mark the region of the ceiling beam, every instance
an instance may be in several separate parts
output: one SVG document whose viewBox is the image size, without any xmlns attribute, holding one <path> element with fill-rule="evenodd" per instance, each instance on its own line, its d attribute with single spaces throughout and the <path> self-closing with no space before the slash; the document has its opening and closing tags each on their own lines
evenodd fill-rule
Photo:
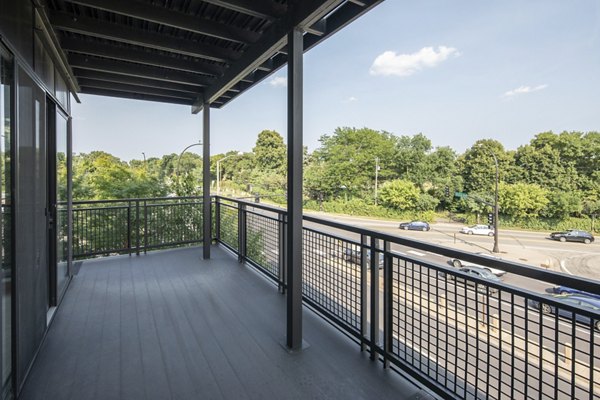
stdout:
<svg viewBox="0 0 600 400">
<path fill-rule="evenodd" d="M 194 99 L 196 95 L 175 91 L 128 84 L 123 84 L 84 78 L 79 78 L 78 82 L 81 87 L 114 90 L 135 93 L 153 95 L 168 97 L 190 101 Z"/>
<path fill-rule="evenodd" d="M 61 46 L 63 50 L 84 54 L 99 56 L 124 61 L 134 62 L 142 64 L 157 66 L 189 72 L 218 76 L 222 75 L 224 68 L 218 65 L 178 58 L 147 51 L 129 48 L 112 44 L 99 42 L 92 42 L 72 37 L 66 37 L 61 40 Z"/>
<path fill-rule="evenodd" d="M 91 18 L 81 17 L 75 18 L 65 13 L 52 13 L 50 16 L 51 23 L 55 29 L 122 42 L 145 47 L 221 62 L 229 63 L 239 57 L 240 53 L 232 50 L 191 41 L 171 36 L 130 28 L 123 26 L 99 21 Z"/>
<path fill-rule="evenodd" d="M 114 73 L 136 77 L 154 79 L 169 82 L 173 82 L 201 86 L 206 86 L 214 81 L 203 76 L 186 72 L 166 69 L 157 67 L 99 58 L 75 54 L 70 54 L 68 58 L 70 65 L 77 68 Z"/>
<path fill-rule="evenodd" d="M 229 27 L 221 23 L 171 10 L 164 7 L 154 6 L 149 3 L 145 3 L 129 0 L 68 0 L 69 2 L 80 5 L 98 9 L 152 22 L 163 25 L 221 39 L 242 43 L 250 43 L 255 42 L 258 38 L 259 34 L 248 30 L 244 30 L 233 27 Z"/>
<path fill-rule="evenodd" d="M 80 93 L 111 97 L 124 98 L 129 99 L 150 101 L 183 105 L 189 105 L 193 102 L 182 99 L 179 99 L 161 96 L 150 95 L 133 93 L 114 90 L 101 89 L 95 88 L 87 88 L 83 87 Z"/>
<path fill-rule="evenodd" d="M 79 79 L 84 78 L 109 82 L 125 84 L 129 84 L 146 87 L 176 91 L 189 94 L 197 94 L 203 92 L 203 88 L 199 86 L 195 86 L 171 82 L 168 82 L 152 79 L 136 77 L 99 71 L 80 69 L 75 68 L 74 71 L 75 76 Z"/>
<path fill-rule="evenodd" d="M 269 20 L 273 20 L 282 16 L 285 12 L 287 8 L 286 6 L 275 2 L 271 0 L 202 0 L 205 2 L 255 17 Z"/>
<path fill-rule="evenodd" d="M 324 29 L 319 36 L 311 35 L 305 35 L 304 40 L 304 49 L 307 51 L 322 41 L 331 36 L 382 2 L 384 0 L 363 0 L 359 1 L 348 1 L 341 6 L 333 13 L 324 19 L 324 23 L 321 25 Z"/>
<path fill-rule="evenodd" d="M 285 45 L 287 33 L 297 26 L 304 27 L 311 26 L 337 7 L 344 0 L 306 0 L 293 3 L 293 9 L 288 10 L 289 17 L 275 21 L 264 33 L 262 38 L 248 49 L 240 59 L 226 71 L 224 75 L 206 90 L 204 101 L 210 103 L 217 99 L 233 85 L 256 69 Z M 196 114 L 202 106 L 198 98 L 191 111 Z"/>
</svg>

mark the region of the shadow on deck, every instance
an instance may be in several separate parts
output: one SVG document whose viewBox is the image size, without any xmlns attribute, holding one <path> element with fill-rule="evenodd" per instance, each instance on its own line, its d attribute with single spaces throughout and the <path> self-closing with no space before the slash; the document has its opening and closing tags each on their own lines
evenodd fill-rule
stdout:
<svg viewBox="0 0 600 400">
<path fill-rule="evenodd" d="M 290 354 L 283 347 L 285 331 L 285 299 L 272 284 L 220 248 L 213 247 L 212 260 L 202 260 L 200 248 L 159 251 L 140 256 L 122 256 L 86 261 L 70 286 L 19 399 L 128 399 L 400 399 L 429 398 L 425 393 L 393 371 L 385 370 L 380 362 L 372 362 L 356 345 L 311 311 L 304 310 L 304 336 L 310 347 L 300 353 Z"/>
</svg>

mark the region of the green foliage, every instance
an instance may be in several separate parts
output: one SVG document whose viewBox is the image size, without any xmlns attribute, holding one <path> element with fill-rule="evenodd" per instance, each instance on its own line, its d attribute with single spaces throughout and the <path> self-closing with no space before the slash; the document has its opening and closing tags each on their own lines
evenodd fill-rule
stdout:
<svg viewBox="0 0 600 400">
<path fill-rule="evenodd" d="M 547 190 L 535 184 L 520 183 L 512 184 L 501 183 L 499 190 L 499 206 L 504 214 L 517 219 L 528 219 L 539 216 L 549 203 Z"/>
<path fill-rule="evenodd" d="M 416 208 L 419 203 L 419 191 L 416 186 L 412 182 L 405 180 L 393 180 L 395 181 L 386 182 L 382 187 L 380 193 L 380 198 L 383 204 L 389 207 L 402 211 Z"/>
<path fill-rule="evenodd" d="M 579 193 L 573 192 L 550 192 L 548 196 L 549 200 L 546 213 L 547 216 L 561 220 L 565 220 L 571 215 L 577 214 L 577 215 L 581 214 L 583 207 Z"/>
<path fill-rule="evenodd" d="M 600 132 L 542 132 L 515 151 L 508 151 L 497 141 L 488 139 L 478 140 L 461 155 L 448 147 L 433 147 L 431 141 L 423 134 L 397 136 L 387 132 L 364 128 L 339 127 L 332 133 L 321 136 L 319 149 L 304 155 L 304 194 L 308 199 L 307 206 L 318 210 L 321 202 L 326 211 L 394 218 L 408 218 L 435 211 L 466 212 L 469 219 L 475 219 L 492 210 L 496 176 L 495 156 L 498 162 L 498 171 L 501 220 L 514 225 L 530 226 L 538 221 L 554 226 L 574 217 L 600 215 Z M 160 197 L 170 195 L 199 195 L 202 187 L 202 159 L 195 153 L 173 154 L 126 163 L 102 151 L 76 155 L 73 159 L 73 193 L 75 199 L 117 199 L 133 197 Z M 247 194 L 256 193 L 284 205 L 287 188 L 286 167 L 286 146 L 280 134 L 269 129 L 259 133 L 253 151 L 239 155 L 234 151 L 211 156 L 211 179 L 214 187 L 217 161 L 229 157 L 220 163 L 221 187 Z M 380 206 L 374 204 L 376 171 Z M 64 182 L 66 170 L 59 161 L 59 175 Z M 466 192 L 467 198 L 454 197 L 454 192 Z"/>
<path fill-rule="evenodd" d="M 334 200 L 323 202 L 323 211 L 328 213 L 375 217 L 388 219 L 407 220 L 412 220 L 417 219 L 432 222 L 435 218 L 436 214 L 432 211 L 407 211 L 403 212 L 374 204 L 358 198 L 355 198 L 348 201 L 338 200 Z M 320 211 L 319 201 L 309 200 L 304 202 L 304 209 L 318 211 Z"/>
<path fill-rule="evenodd" d="M 266 170 L 283 172 L 286 166 L 286 147 L 281 136 L 278 132 L 270 130 L 264 130 L 259 133 L 256 144 L 253 150 L 255 156 L 257 168 L 264 171 Z"/>
</svg>

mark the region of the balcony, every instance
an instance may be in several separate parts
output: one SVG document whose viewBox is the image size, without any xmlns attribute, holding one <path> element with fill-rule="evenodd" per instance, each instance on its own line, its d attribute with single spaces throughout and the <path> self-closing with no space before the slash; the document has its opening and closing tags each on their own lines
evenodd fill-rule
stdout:
<svg viewBox="0 0 600 400">
<path fill-rule="evenodd" d="M 308 216 L 304 216 L 303 245 L 303 329 L 306 348 L 293 354 L 285 348 L 286 298 L 285 254 L 286 214 L 282 209 L 215 196 L 212 206 L 214 218 L 212 237 L 220 246 L 213 246 L 211 260 L 202 260 L 200 249 L 193 247 L 142 253 L 153 248 L 180 246 L 203 239 L 191 236 L 200 222 L 202 204 L 191 199 L 145 200 L 74 205 L 74 258 L 121 253 L 123 255 L 83 260 L 64 298 L 22 394 L 22 399 L 61 398 L 399 398 L 540 398 L 545 399 L 600 398 L 599 311 L 567 303 L 527 288 L 528 279 L 599 292 L 595 283 L 501 260 L 495 260 Z M 464 274 L 444 262 L 435 263 L 407 255 L 407 247 L 505 270 L 522 278 L 522 287 Z"/>
</svg>

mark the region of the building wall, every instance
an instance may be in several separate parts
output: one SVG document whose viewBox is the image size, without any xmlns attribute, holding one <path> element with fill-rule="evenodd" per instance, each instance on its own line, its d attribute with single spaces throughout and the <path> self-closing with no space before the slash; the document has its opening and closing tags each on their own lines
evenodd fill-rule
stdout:
<svg viewBox="0 0 600 400">
<path fill-rule="evenodd" d="M 48 218 L 48 181 L 47 170 L 49 158 L 56 156 L 47 154 L 48 135 L 54 134 L 54 128 L 47 123 L 56 119 L 47 118 L 47 111 L 55 112 L 54 103 L 63 110 L 63 114 L 70 115 L 69 103 L 70 97 L 64 80 L 44 46 L 45 41 L 40 29 L 35 29 L 35 13 L 32 0 L 0 0 L 0 44 L 7 48 L 14 57 L 15 92 L 13 98 L 14 116 L 11 128 L 13 158 L 11 166 L 14 176 L 13 206 L 14 230 L 11 234 L 14 244 L 12 296 L 13 300 L 12 320 L 14 361 L 12 366 L 14 391 L 18 392 L 41 344 L 48 327 L 48 313 L 50 305 L 49 284 L 52 271 L 49 261 Z"/>
</svg>

